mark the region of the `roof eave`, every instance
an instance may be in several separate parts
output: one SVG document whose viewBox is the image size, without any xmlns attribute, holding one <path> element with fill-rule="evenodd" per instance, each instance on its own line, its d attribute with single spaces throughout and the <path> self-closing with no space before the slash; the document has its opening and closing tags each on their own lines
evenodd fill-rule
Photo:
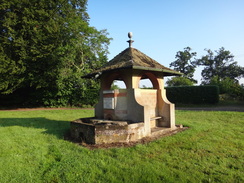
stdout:
<svg viewBox="0 0 244 183">
<path fill-rule="evenodd" d="M 165 76 L 175 76 L 179 75 L 178 76 L 183 75 L 183 73 L 177 71 L 165 69 L 153 68 L 149 67 L 137 66 L 133 66 L 133 69 L 144 70 L 152 71 L 157 72 L 161 72 L 165 73 Z"/>
<path fill-rule="evenodd" d="M 180 76 L 184 74 L 177 71 L 165 69 L 153 68 L 149 67 L 137 66 L 127 66 L 125 67 L 116 68 L 109 70 L 103 70 L 91 73 L 92 74 L 88 74 L 84 76 L 81 77 L 84 78 L 94 78 L 92 77 L 98 78 L 100 77 L 102 73 L 107 72 L 118 70 L 132 68 L 132 69 L 143 70 L 158 72 L 164 73 L 164 76 Z"/>
<path fill-rule="evenodd" d="M 95 78 L 98 78 L 102 73 L 107 72 L 109 72 L 117 70 L 125 69 L 132 68 L 132 66 L 124 66 L 126 67 L 115 68 L 107 70 L 100 70 L 102 69 L 93 72 L 84 76 L 81 77 L 84 78 L 91 78 L 97 75 L 99 76 Z"/>
</svg>

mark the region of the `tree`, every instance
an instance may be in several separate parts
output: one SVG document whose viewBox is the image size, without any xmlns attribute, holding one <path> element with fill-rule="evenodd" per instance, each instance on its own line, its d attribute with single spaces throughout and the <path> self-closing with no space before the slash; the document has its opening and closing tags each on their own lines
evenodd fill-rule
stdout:
<svg viewBox="0 0 244 183">
<path fill-rule="evenodd" d="M 177 52 L 175 57 L 176 59 L 174 62 L 170 63 L 170 67 L 175 67 L 172 69 L 179 71 L 184 74 L 182 77 L 174 77 L 166 82 L 168 86 L 185 86 L 183 85 L 191 86 L 195 83 L 197 83 L 198 82 L 194 79 L 193 78 L 196 66 L 195 64 L 195 60 L 196 52 L 191 52 L 192 49 L 190 47 L 186 47 L 185 49 L 184 47 L 184 51 L 179 51 Z"/>
<path fill-rule="evenodd" d="M 169 80 L 165 83 L 167 83 L 167 86 L 193 86 L 193 82 L 189 79 L 185 77 L 173 77 L 173 78 Z"/>
<path fill-rule="evenodd" d="M 35 0 L 31 1 L 27 0 L 3 0 L 0 6 L 0 93 L 4 94 L 8 94 L 20 88 L 32 88 L 36 90 L 45 98 L 53 98 L 53 101 L 57 101 L 57 98 L 66 98 L 63 96 L 70 96 L 76 89 L 82 90 L 88 88 L 95 88 L 99 85 L 94 80 L 86 81 L 80 78 L 84 74 L 88 73 L 92 70 L 98 68 L 107 61 L 107 47 L 110 41 L 108 34 L 105 29 L 100 31 L 93 27 L 89 26 L 89 17 L 86 11 L 87 0 L 59 0 L 55 1 L 43 0 Z"/>
<path fill-rule="evenodd" d="M 198 59 L 197 64 L 200 65 L 205 66 L 201 74 L 203 78 L 203 84 L 208 84 L 210 83 L 212 78 L 214 78 L 219 82 L 225 79 L 225 78 L 229 78 L 233 80 L 236 80 L 241 77 L 244 76 L 244 68 L 240 66 L 238 66 L 236 61 L 234 61 L 234 57 L 231 53 L 231 52 L 222 47 L 219 50 L 215 51 L 216 55 L 215 56 L 214 52 L 209 49 L 204 49 L 207 51 L 207 55 L 203 56 L 201 57 L 203 58 Z"/>
<path fill-rule="evenodd" d="M 226 94 L 233 99 L 243 100 L 244 94 L 244 90 L 243 85 L 240 85 L 238 81 L 227 77 L 223 79 L 219 80 L 219 78 L 217 77 L 212 77 L 210 83 L 208 84 L 213 85 L 218 85 L 219 87 L 220 94 Z"/>
<path fill-rule="evenodd" d="M 173 69 L 177 71 L 179 71 L 184 74 L 183 77 L 187 78 L 196 83 L 196 80 L 193 79 L 194 74 L 196 66 L 195 61 L 196 52 L 191 52 L 192 49 L 190 47 L 186 47 L 185 49 L 184 47 L 184 51 L 178 51 L 175 57 L 177 59 L 174 62 L 170 63 L 170 67 L 174 67 Z"/>
</svg>

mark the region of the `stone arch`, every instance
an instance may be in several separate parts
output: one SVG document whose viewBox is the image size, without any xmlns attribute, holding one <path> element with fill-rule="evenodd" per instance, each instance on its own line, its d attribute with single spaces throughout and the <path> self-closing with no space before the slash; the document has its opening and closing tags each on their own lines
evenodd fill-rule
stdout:
<svg viewBox="0 0 244 183">
<path fill-rule="evenodd" d="M 146 72 L 142 74 L 139 81 L 138 82 L 143 78 L 148 78 L 151 82 L 154 90 L 155 89 L 160 89 L 160 84 L 159 84 L 157 76 L 156 77 L 153 73 L 149 72 Z M 138 83 L 138 84 L 139 87 L 139 83 Z"/>
<path fill-rule="evenodd" d="M 120 80 L 124 82 L 127 89 L 128 87 L 128 85 L 122 73 L 118 72 L 115 72 L 109 75 L 106 75 L 106 76 L 102 78 L 102 89 L 105 90 L 111 90 L 111 86 L 114 81 L 116 80 Z"/>
<path fill-rule="evenodd" d="M 139 82 L 139 87 L 140 89 L 144 89 L 147 88 L 145 89 L 152 88 L 153 88 L 153 85 L 150 79 L 148 78 L 141 78 Z"/>
</svg>

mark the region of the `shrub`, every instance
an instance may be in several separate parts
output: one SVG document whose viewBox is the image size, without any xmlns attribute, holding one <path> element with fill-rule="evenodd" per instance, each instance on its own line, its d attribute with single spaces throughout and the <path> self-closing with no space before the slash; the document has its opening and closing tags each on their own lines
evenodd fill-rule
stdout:
<svg viewBox="0 0 244 183">
<path fill-rule="evenodd" d="M 243 85 L 240 85 L 238 81 L 239 80 L 236 80 L 229 78 L 228 77 L 220 80 L 218 80 L 218 77 L 213 77 L 210 82 L 211 85 L 218 85 L 219 87 L 220 94 L 222 94 L 229 95 L 232 99 L 236 100 L 235 99 L 239 100 L 243 100 L 244 96 L 244 89 Z"/>
<path fill-rule="evenodd" d="M 185 77 L 173 77 L 173 78 L 169 80 L 166 82 L 168 86 L 171 86 L 169 87 L 174 86 L 193 86 L 195 82 L 194 82 L 189 79 Z"/>
<path fill-rule="evenodd" d="M 87 89 L 89 90 L 85 90 L 83 93 L 81 100 L 83 105 L 85 105 L 94 106 L 97 102 L 98 104 L 99 94 L 99 90 L 97 89 Z"/>
</svg>

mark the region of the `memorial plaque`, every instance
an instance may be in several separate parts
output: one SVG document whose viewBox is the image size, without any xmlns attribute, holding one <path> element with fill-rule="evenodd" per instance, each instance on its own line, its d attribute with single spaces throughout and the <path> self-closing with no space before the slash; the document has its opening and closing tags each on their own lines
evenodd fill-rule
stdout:
<svg viewBox="0 0 244 183">
<path fill-rule="evenodd" d="M 114 98 L 104 98 L 103 103 L 104 110 L 105 109 L 114 109 Z"/>
</svg>

